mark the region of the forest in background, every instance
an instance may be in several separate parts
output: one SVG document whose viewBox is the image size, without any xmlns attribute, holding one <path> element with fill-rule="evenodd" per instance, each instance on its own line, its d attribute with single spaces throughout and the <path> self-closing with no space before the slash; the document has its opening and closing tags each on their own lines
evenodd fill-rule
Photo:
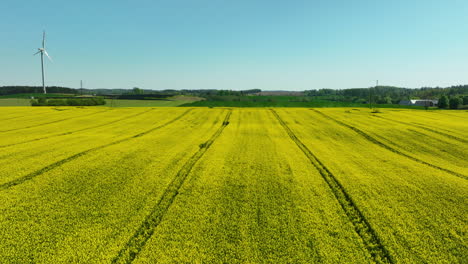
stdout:
<svg viewBox="0 0 468 264">
<path fill-rule="evenodd" d="M 336 106 L 331 104 L 337 104 L 341 106 L 357 106 L 362 104 L 397 105 L 401 100 L 420 99 L 439 99 L 444 107 L 449 105 L 450 101 L 458 106 L 468 105 L 468 85 L 458 85 L 444 88 L 438 87 L 406 88 L 387 86 L 379 86 L 367 88 L 329 89 L 325 88 L 301 91 L 264 91 L 260 89 L 238 90 L 220 90 L 214 89 L 152 90 L 135 87 L 131 89 L 77 89 L 66 87 L 53 86 L 47 87 L 48 95 L 41 94 L 43 87 L 35 86 L 6 86 L 0 87 L 0 98 L 13 98 L 48 97 L 46 98 L 85 96 L 99 96 L 109 99 L 144 100 L 162 100 L 179 95 L 200 97 L 205 100 L 187 104 L 186 106 L 308 106 Z"/>
</svg>

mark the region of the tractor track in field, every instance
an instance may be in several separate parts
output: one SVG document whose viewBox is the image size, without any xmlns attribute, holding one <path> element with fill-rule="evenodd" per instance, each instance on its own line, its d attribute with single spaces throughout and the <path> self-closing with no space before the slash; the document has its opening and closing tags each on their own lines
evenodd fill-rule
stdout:
<svg viewBox="0 0 468 264">
<path fill-rule="evenodd" d="M 125 245 L 119 252 L 117 256 L 112 261 L 112 263 L 132 263 L 153 234 L 155 229 L 160 223 L 174 201 L 179 191 L 196 163 L 202 158 L 204 154 L 221 134 L 226 126 L 228 125 L 232 110 L 229 109 L 220 128 L 212 135 L 208 141 L 200 145 L 200 149 L 183 165 L 171 182 L 166 188 L 159 201 Z"/>
<path fill-rule="evenodd" d="M 430 111 L 428 112 L 433 112 L 435 114 L 441 115 L 447 117 L 452 117 L 466 120 L 466 118 L 456 115 L 453 115 L 449 113 L 447 113 L 447 110 L 435 110 L 437 111 Z M 454 111 L 454 110 L 448 110 L 450 112 Z M 422 116 L 417 114 L 416 114 L 418 116 Z M 456 110 L 455 111 L 459 111 L 460 110 Z"/>
<path fill-rule="evenodd" d="M 110 110 L 103 110 L 105 111 L 101 111 L 88 114 L 84 115 L 80 115 L 72 117 L 66 118 L 48 122 L 43 123 L 35 125 L 33 125 L 25 127 L 18 128 L 5 130 L 0 130 L 0 133 L 7 132 L 15 131 L 20 130 L 32 128 L 50 124 L 58 123 L 64 121 L 77 118 L 84 117 L 101 113 L 108 111 Z"/>
<path fill-rule="evenodd" d="M 341 121 L 335 119 L 315 109 L 311 109 L 315 112 L 326 118 L 340 125 L 348 128 L 354 131 L 376 145 L 388 150 L 394 153 L 407 158 L 414 161 L 445 172 L 463 179 L 468 179 L 468 176 L 462 174 L 445 168 L 440 167 L 417 158 L 403 152 L 393 147 L 386 144 L 372 136 L 357 128 Z"/>
<path fill-rule="evenodd" d="M 44 114 L 48 114 L 46 112 L 40 113 L 33 113 L 25 114 L 24 112 L 21 111 L 14 113 L 11 114 L 20 114 L 22 115 L 10 117 L 5 119 L 0 119 L 0 123 L 1 122 L 13 119 L 28 117 L 33 117 Z"/>
<path fill-rule="evenodd" d="M 408 125 L 412 125 L 425 130 L 441 135 L 452 139 L 460 142 L 468 144 L 468 140 L 462 138 L 446 133 L 433 129 L 426 127 L 421 124 L 417 123 L 411 123 Z M 452 132 L 451 131 L 444 129 L 445 131 L 450 132 Z"/>
<path fill-rule="evenodd" d="M 273 114 L 289 136 L 310 161 L 311 163 L 317 170 L 328 185 L 340 205 L 351 223 L 352 223 L 356 232 L 360 237 L 369 253 L 376 263 L 394 263 L 394 260 L 382 243 L 376 232 L 373 228 L 342 185 L 333 174 L 306 145 L 301 142 L 300 140 L 274 109 L 270 109 Z"/>
<path fill-rule="evenodd" d="M 24 117 L 28 117 L 25 115 L 21 115 L 23 116 L 16 116 L 4 119 L 1 119 L 0 122 L 7 121 L 8 120 L 20 118 Z"/>
<path fill-rule="evenodd" d="M 3 148 L 28 143 L 42 140 L 47 139 L 54 137 L 69 135 L 75 133 L 87 130 L 101 127 L 109 125 L 131 118 L 144 114 L 153 110 L 155 109 L 150 109 L 146 111 L 124 117 L 110 122 L 98 125 L 80 129 L 61 133 L 44 137 L 33 139 L 15 143 L 4 145 L 0 145 L 0 148 Z"/>
<path fill-rule="evenodd" d="M 417 123 L 409 123 L 401 121 L 394 120 L 380 116 L 374 115 L 374 117 L 375 117 L 389 121 L 405 125 L 412 126 L 431 132 L 437 134 L 441 135 L 446 137 L 463 143 L 468 144 L 468 140 L 463 139 L 453 135 L 449 134 L 430 128 L 427 127 Z"/>
<path fill-rule="evenodd" d="M 445 139 L 435 137 L 431 135 L 426 134 L 422 132 L 418 131 L 414 129 L 408 128 L 407 130 L 420 136 L 428 138 L 432 140 L 434 140 L 444 144 L 452 144 L 449 142 Z"/>
<path fill-rule="evenodd" d="M 40 175 L 49 171 L 66 163 L 76 159 L 89 153 L 111 146 L 134 139 L 140 137 L 167 126 L 175 122 L 180 119 L 194 109 L 189 109 L 183 113 L 175 118 L 161 125 L 152 128 L 143 132 L 118 140 L 99 146 L 77 153 L 64 159 L 58 161 L 31 173 L 27 175 L 11 181 L 1 184 L 0 185 L 0 190 L 5 190 L 30 180 Z"/>
</svg>

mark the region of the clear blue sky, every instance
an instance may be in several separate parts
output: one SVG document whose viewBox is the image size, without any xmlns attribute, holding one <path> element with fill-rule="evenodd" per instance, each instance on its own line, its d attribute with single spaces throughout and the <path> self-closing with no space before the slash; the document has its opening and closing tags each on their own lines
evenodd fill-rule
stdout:
<svg viewBox="0 0 468 264">
<path fill-rule="evenodd" d="M 339 0 L 307 1 L 243 0 L 91 1 L 47 1 L 1 0 L 0 5 L 1 14 L 0 33 L 0 85 L 41 85 L 40 56 L 32 56 L 40 45 L 43 28 L 47 33 L 46 47 L 54 62 L 46 62 L 46 85 L 79 87 L 79 80 L 83 79 L 86 88 L 127 88 L 138 87 L 148 89 L 230 89 L 297 90 L 327 88 L 370 87 L 379 79 L 381 84 L 407 87 L 446 86 L 468 83 L 468 0 Z"/>
</svg>

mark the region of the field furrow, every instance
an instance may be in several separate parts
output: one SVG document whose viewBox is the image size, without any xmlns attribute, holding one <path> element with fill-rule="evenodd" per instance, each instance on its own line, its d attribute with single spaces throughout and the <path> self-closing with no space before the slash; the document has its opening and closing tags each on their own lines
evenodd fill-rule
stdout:
<svg viewBox="0 0 468 264">
<path fill-rule="evenodd" d="M 157 133 L 149 133 L 131 140 L 107 147 L 105 151 L 94 151 L 62 165 L 16 187 L 0 191 L 0 199 L 5 202 L 0 205 L 0 231 L 4 242 L 0 247 L 2 259 L 8 262 L 23 262 L 28 259 L 33 259 L 37 262 L 70 263 L 82 262 L 87 263 L 109 263 L 126 244 L 152 210 L 180 169 L 199 149 L 199 145 L 209 140 L 208 135 L 213 134 L 219 127 L 224 111 L 212 110 L 207 118 L 205 111 L 192 110 L 189 114 L 184 116 L 180 121 L 159 129 Z M 32 209 L 24 211 L 27 206 Z"/>
<path fill-rule="evenodd" d="M 171 206 L 147 243 L 135 259 L 134 263 L 217 263 L 372 263 L 372 258 L 329 188 L 304 154 L 291 141 L 276 119 L 268 110 L 234 109 L 229 125 L 194 167 Z"/>
<path fill-rule="evenodd" d="M 3 145 L 0 145 L 0 148 L 8 147 L 31 142 L 47 139 L 60 136 L 68 135 L 88 130 L 103 127 L 136 117 L 151 111 L 155 109 L 149 109 L 138 113 L 129 115 L 122 118 L 120 118 L 105 123 L 87 127 L 78 129 L 76 130 L 70 130 L 65 132 L 54 134 L 48 136 L 30 139 L 29 140 L 12 143 L 7 144 Z"/>
<path fill-rule="evenodd" d="M 314 109 L 315 112 L 337 123 L 354 131 L 368 140 L 373 143 L 381 147 L 412 160 L 431 167 L 435 168 L 453 175 L 464 179 L 468 179 L 468 176 L 448 169 L 430 163 L 415 157 L 412 155 L 403 152 L 389 145 L 361 130 L 353 126 L 333 118 L 319 111 Z M 393 143 L 390 139 L 385 139 L 391 143 Z"/>
<path fill-rule="evenodd" d="M 110 146 L 118 144 L 143 136 L 156 130 L 167 126 L 180 119 L 193 109 L 189 109 L 180 115 L 169 121 L 161 125 L 152 128 L 131 136 L 115 141 L 102 145 L 80 152 L 68 157 L 46 166 L 40 169 L 29 174 L 11 181 L 5 183 L 0 185 L 0 190 L 4 190 L 25 182 L 34 178 L 46 172 L 56 168 L 66 163 L 76 159 L 91 152 L 103 149 Z"/>
<path fill-rule="evenodd" d="M 467 249 L 465 241 L 466 211 L 467 183 L 465 179 L 459 178 L 440 170 L 420 163 L 378 146 L 362 136 L 358 136 L 354 130 L 345 127 L 313 111 L 300 109 L 278 109 L 277 112 L 296 135 L 309 149 L 313 149 L 315 154 L 340 182 L 376 232 L 395 261 L 405 263 L 423 262 L 438 263 L 457 263 L 462 262 Z M 320 109 L 329 115 L 353 118 L 341 109 Z"/>
<path fill-rule="evenodd" d="M 449 134 L 436 129 L 430 128 L 421 124 L 404 122 L 403 121 L 399 121 L 384 117 L 376 115 L 373 117 L 375 117 L 387 120 L 393 122 L 410 126 L 414 126 L 421 129 L 434 133 L 444 136 L 448 138 L 453 139 L 462 143 L 468 144 L 468 140 L 464 139 L 460 137 Z"/>
<path fill-rule="evenodd" d="M 314 110 L 302 108 L 190 108 L 180 107 L 150 108 L 6 107 L 1 109 L 0 131 L 0 262 L 8 263 L 356 263 L 465 263 L 468 252 L 467 235 L 468 213 L 468 127 L 466 111 L 429 111 L 404 109 L 322 108 Z"/>
<path fill-rule="evenodd" d="M 402 122 L 410 123 L 409 126 L 419 126 L 442 132 L 447 135 L 450 135 L 466 140 L 466 133 L 468 130 L 468 123 L 464 113 L 460 112 L 453 114 L 445 114 L 444 111 L 427 111 L 429 112 L 421 111 L 408 110 L 398 111 L 390 111 L 392 112 L 389 116 L 388 113 L 389 111 L 382 110 L 380 114 L 375 114 L 375 116 L 380 116 L 384 117 L 388 119 L 396 120 Z"/>
<path fill-rule="evenodd" d="M 46 113 L 52 111 L 48 108 L 37 109 L 34 111 L 28 111 L 31 110 L 26 108 L 10 107 L 2 107 L 0 119 L 0 122 L 4 122 L 9 120 L 16 119 L 26 118 L 33 117 L 46 114 Z"/>
<path fill-rule="evenodd" d="M 187 109 L 179 108 L 172 110 L 161 110 L 149 112 L 138 116 L 134 118 L 110 125 L 82 132 L 77 135 L 72 134 L 59 137 L 54 137 L 46 140 L 36 141 L 25 144 L 3 148 L 0 154 L 0 164 L 3 174 L 0 174 L 0 184 L 15 180 L 40 170 L 49 165 L 58 162 L 81 152 L 124 139 L 129 138 L 174 119 L 174 116 L 182 114 Z M 47 134 L 48 129 L 44 128 L 44 132 L 40 129 L 34 129 L 36 134 Z M 92 118 L 81 120 L 81 123 L 86 124 L 93 122 Z M 11 162 L 19 159 L 22 162 Z M 120 110 L 114 114 L 121 113 Z"/>
<path fill-rule="evenodd" d="M 370 254 L 376 263 L 393 263 L 392 257 L 382 243 L 379 237 L 368 221 L 359 209 L 341 184 L 325 165 L 314 155 L 312 151 L 300 141 L 294 133 L 281 118 L 273 108 L 272 113 L 274 114 L 278 121 L 288 134 L 289 136 L 307 157 L 314 166 L 319 172 L 327 183 L 338 201 L 361 238 Z"/>
<path fill-rule="evenodd" d="M 200 149 L 185 163 L 172 181 L 166 189 L 158 203 L 128 242 L 127 243 L 124 248 L 122 248 L 117 257 L 113 259 L 112 263 L 131 263 L 139 253 L 153 233 L 155 228 L 159 225 L 163 217 L 173 202 L 177 195 L 179 190 L 194 166 L 220 135 L 229 123 L 231 112 L 231 110 L 229 110 L 220 128 L 213 134 L 209 140 L 199 145 Z"/>
<path fill-rule="evenodd" d="M 90 113 L 85 115 L 77 116 L 73 116 L 56 120 L 53 121 L 40 123 L 23 127 L 8 129 L 4 130 L 0 130 L 0 133 L 15 131 L 32 128 L 36 127 L 40 127 L 51 124 L 55 124 L 60 122 L 67 121 L 74 118 L 77 118 L 85 116 L 89 116 L 101 113 L 108 111 L 109 110 L 103 110 L 105 111 L 101 111 Z"/>
</svg>

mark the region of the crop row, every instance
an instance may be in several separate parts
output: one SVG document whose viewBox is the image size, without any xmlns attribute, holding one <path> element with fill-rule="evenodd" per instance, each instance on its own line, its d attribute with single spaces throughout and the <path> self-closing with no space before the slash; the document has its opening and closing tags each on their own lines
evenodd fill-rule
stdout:
<svg viewBox="0 0 468 264">
<path fill-rule="evenodd" d="M 412 155 L 403 152 L 389 145 L 384 143 L 376 138 L 361 130 L 353 126 L 333 118 L 319 111 L 314 109 L 314 111 L 325 117 L 335 122 L 356 132 L 360 135 L 364 137 L 369 141 L 381 147 L 400 155 L 420 163 L 440 170 L 461 178 L 468 179 L 468 176 L 450 170 L 425 161 L 418 158 Z M 388 141 L 392 142 L 391 140 Z"/>
<path fill-rule="evenodd" d="M 365 217 L 356 205 L 341 183 L 336 178 L 333 174 L 311 151 L 307 146 L 302 143 L 277 113 L 276 111 L 272 110 L 272 112 L 286 131 L 290 137 L 307 157 L 314 166 L 319 172 L 332 190 L 336 198 L 345 212 L 349 219 L 353 224 L 356 231 L 359 235 L 376 263 L 392 263 L 393 261 L 389 253 L 382 243 L 381 240 Z"/>
<path fill-rule="evenodd" d="M 220 135 L 228 124 L 231 113 L 231 111 L 229 111 L 219 129 L 213 134 L 209 140 L 201 144 L 199 151 L 193 154 L 191 158 L 184 164 L 171 182 L 166 188 L 158 203 L 151 212 L 145 219 L 141 225 L 125 246 L 119 253 L 117 257 L 113 259 L 113 263 L 131 263 L 154 232 L 154 229 L 158 226 L 166 212 L 172 204 L 177 195 L 179 190 L 194 166 Z"/>
<path fill-rule="evenodd" d="M 464 212 L 467 208 L 463 201 L 467 194 L 466 190 L 467 184 L 465 179 L 419 162 L 377 144 L 367 137 L 350 128 L 334 121 L 338 120 L 345 124 L 356 127 L 367 135 L 380 136 L 379 141 L 388 138 L 393 142 L 410 128 L 384 124 L 376 122 L 369 111 L 359 110 L 348 113 L 341 109 L 319 109 L 328 116 L 332 116 L 334 120 L 311 110 L 278 109 L 279 114 L 302 142 L 314 152 L 345 188 L 357 206 L 378 234 L 387 249 L 396 262 L 432 262 L 451 263 L 461 261 L 464 250 L 463 233 Z M 402 140 L 413 147 L 404 150 L 396 145 L 390 146 L 400 152 L 411 150 L 410 154 L 439 161 L 445 167 L 453 157 L 438 154 L 436 158 L 430 155 L 422 155 L 423 151 L 418 147 L 419 136 L 407 134 Z M 467 162 L 462 153 L 467 153 L 467 148 L 454 142 L 448 146 L 458 147 L 460 157 L 457 162 L 461 173 L 466 172 Z M 393 116 L 390 111 L 383 114 Z M 414 118 L 409 115 L 406 120 Z"/>
<path fill-rule="evenodd" d="M 138 109 L 71 109 L 60 111 L 51 108 L 37 109 L 43 119 L 33 118 L 36 110 L 10 108 L 1 122 L 2 131 L 0 161 L 0 236 L 0 257 L 7 262 L 101 263 L 202 262 L 257 263 L 261 262 L 282 263 L 308 262 L 321 263 L 462 262 L 466 253 L 465 237 L 467 184 L 466 175 L 468 149 L 464 144 L 468 128 L 462 121 L 467 115 L 405 110 L 386 110 L 376 114 L 364 109 L 195 109 L 178 108 Z"/>
<path fill-rule="evenodd" d="M 151 208 L 152 203 L 174 176 L 171 172 L 179 170 L 179 165 L 184 163 L 203 141 L 203 133 L 208 133 L 214 129 L 215 120 L 221 111 L 212 111 L 212 116 L 204 119 L 202 111 L 195 110 L 182 116 L 170 115 L 168 119 L 175 121 L 163 127 L 164 123 L 142 132 L 133 135 L 132 139 L 113 144 L 97 151 L 92 151 L 52 169 L 31 180 L 0 192 L 5 202 L 1 205 L 4 212 L 1 222 L 8 226 L 2 226 L 2 230 L 9 230 L 5 234 L 1 252 L 4 252 L 3 259 L 17 261 L 28 258 L 58 262 L 96 262 L 109 261 L 118 253 L 109 251 L 109 243 L 119 245 L 110 247 L 118 249 L 128 235 L 133 233 L 130 227 L 137 227 L 141 220 Z M 26 212 L 29 216 L 25 221 L 18 221 Z M 21 208 L 30 208 L 27 212 Z M 69 231 L 75 235 L 66 235 Z M 192 135 L 185 135 L 189 130 Z M 182 109 L 179 113 L 188 112 Z"/>
</svg>

